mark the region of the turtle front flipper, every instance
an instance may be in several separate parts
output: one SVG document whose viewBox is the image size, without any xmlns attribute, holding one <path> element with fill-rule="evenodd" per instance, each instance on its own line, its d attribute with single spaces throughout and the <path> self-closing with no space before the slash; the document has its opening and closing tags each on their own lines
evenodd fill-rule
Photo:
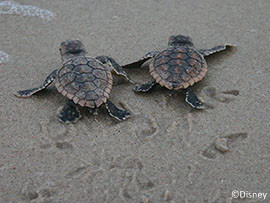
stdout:
<svg viewBox="0 0 270 203">
<path fill-rule="evenodd" d="M 74 123 L 81 118 L 81 115 L 79 110 L 75 103 L 71 100 L 69 100 L 62 108 L 58 110 L 58 117 L 61 122 L 68 123 Z"/>
<path fill-rule="evenodd" d="M 185 101 L 192 107 L 198 109 L 204 109 L 204 105 L 203 104 L 197 97 L 193 90 L 189 87 L 186 90 L 186 97 Z"/>
<path fill-rule="evenodd" d="M 121 121 L 125 120 L 129 117 L 131 116 L 131 112 L 130 114 L 128 111 L 120 109 L 113 104 L 113 103 L 108 100 L 107 101 L 105 104 L 106 107 L 108 111 L 109 115 L 113 117 L 119 121 Z"/>
<path fill-rule="evenodd" d="M 204 56 L 208 56 L 215 53 L 225 50 L 229 48 L 235 47 L 233 45 L 225 44 L 226 45 L 221 45 L 214 47 L 210 49 L 200 49 L 199 52 Z"/>
<path fill-rule="evenodd" d="M 137 61 L 133 62 L 129 64 L 124 65 L 121 67 L 125 68 L 129 68 L 142 67 L 145 62 L 154 57 L 160 52 L 158 51 L 153 51 L 149 52 L 142 57 L 142 58 Z"/>
<path fill-rule="evenodd" d="M 125 77 L 127 81 L 128 81 L 133 84 L 136 83 L 128 77 L 126 73 L 120 65 L 112 58 L 108 56 L 99 56 L 97 57 L 96 58 L 96 59 L 104 64 L 108 64 L 113 70 L 117 75 L 120 75 Z"/>
<path fill-rule="evenodd" d="M 157 83 L 156 81 L 155 81 L 153 81 L 148 83 L 142 84 L 137 84 L 133 89 L 134 92 L 148 92 L 151 88 L 158 84 Z"/>
<path fill-rule="evenodd" d="M 15 96 L 20 97 L 29 97 L 34 94 L 44 89 L 53 82 L 56 76 L 56 74 L 58 70 L 55 70 L 48 76 L 47 77 L 43 83 L 43 84 L 38 87 L 30 89 L 18 91 L 14 93 Z"/>
</svg>

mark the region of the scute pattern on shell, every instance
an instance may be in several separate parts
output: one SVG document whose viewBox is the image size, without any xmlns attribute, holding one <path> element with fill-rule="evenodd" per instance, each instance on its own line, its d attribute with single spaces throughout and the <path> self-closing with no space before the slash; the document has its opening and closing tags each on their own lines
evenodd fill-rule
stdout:
<svg viewBox="0 0 270 203">
<path fill-rule="evenodd" d="M 112 88 L 112 75 L 110 70 L 105 66 L 95 59 L 90 57 L 80 56 L 71 59 L 63 63 L 62 68 L 58 71 L 55 85 L 57 89 L 61 94 L 65 96 L 82 106 L 86 106 L 91 108 L 95 108 L 106 102 L 109 96 L 110 92 Z"/>
<path fill-rule="evenodd" d="M 184 89 L 188 87 L 201 80 L 205 75 L 207 71 L 207 65 L 205 60 L 201 54 L 195 49 L 191 47 L 186 47 L 171 47 L 159 53 L 150 64 L 150 73 L 153 77 L 161 86 L 165 86 L 167 88 L 176 90 L 180 89 Z"/>
</svg>

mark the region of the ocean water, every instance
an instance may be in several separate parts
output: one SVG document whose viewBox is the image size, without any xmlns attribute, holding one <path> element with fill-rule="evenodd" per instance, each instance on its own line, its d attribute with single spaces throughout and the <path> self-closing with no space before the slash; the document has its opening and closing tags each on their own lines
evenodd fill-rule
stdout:
<svg viewBox="0 0 270 203">
<path fill-rule="evenodd" d="M 42 9 L 35 6 L 27 5 L 22 5 L 13 1 L 4 1 L 0 2 L 0 14 L 20 15 L 25 16 L 38 17 L 45 20 L 52 20 L 56 15 L 52 12 L 48 10 Z"/>
</svg>

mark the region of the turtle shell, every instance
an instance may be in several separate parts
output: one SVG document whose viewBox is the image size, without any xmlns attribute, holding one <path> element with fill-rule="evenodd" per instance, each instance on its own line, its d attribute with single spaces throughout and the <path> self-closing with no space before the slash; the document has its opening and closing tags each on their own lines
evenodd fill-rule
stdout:
<svg viewBox="0 0 270 203">
<path fill-rule="evenodd" d="M 60 93 L 76 103 L 84 107 L 85 106 L 92 108 L 95 108 L 106 102 L 109 97 L 112 87 L 112 83 L 113 83 L 111 71 L 99 61 L 90 57 L 80 56 L 68 60 L 64 62 L 62 68 L 58 72 L 56 78 L 56 82 L 55 86 Z"/>
<path fill-rule="evenodd" d="M 183 47 L 171 47 L 161 52 L 156 56 L 154 58 L 150 64 L 150 73 L 155 80 L 162 86 L 164 86 L 169 89 L 173 89 L 176 90 L 180 89 L 184 89 L 190 86 L 199 81 L 204 77 L 207 71 L 207 66 L 206 62 L 204 58 L 195 48 L 182 46 Z"/>
</svg>

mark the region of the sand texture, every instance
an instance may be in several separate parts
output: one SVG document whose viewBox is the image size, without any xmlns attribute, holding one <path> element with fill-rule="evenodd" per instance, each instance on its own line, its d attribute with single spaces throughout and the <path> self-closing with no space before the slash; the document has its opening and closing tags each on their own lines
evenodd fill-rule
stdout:
<svg viewBox="0 0 270 203">
<path fill-rule="evenodd" d="M 138 0 L 79 0 L 75 1 L 59 0 L 29 0 L 15 2 L 5 1 L 0 3 L 0 102 L 0 202 L 66 203 L 77 202 L 104 202 L 113 203 L 200 202 L 226 203 L 233 202 L 270 202 L 270 20 L 270 0 Z M 140 94 L 132 92 L 133 85 L 116 76 L 110 99 L 117 105 L 132 112 L 132 117 L 123 122 L 118 122 L 108 115 L 105 108 L 101 108 L 98 115 L 92 115 L 82 108 L 82 118 L 75 124 L 64 125 L 57 120 L 56 113 L 67 101 L 52 85 L 44 91 L 25 99 L 18 98 L 13 95 L 15 91 L 39 86 L 53 70 L 62 66 L 59 50 L 60 42 L 69 39 L 80 39 L 85 45 L 90 56 L 107 55 L 111 56 L 122 65 L 138 59 L 148 52 L 154 50 L 161 50 L 167 47 L 168 36 L 182 34 L 191 36 L 196 48 L 208 48 L 227 43 L 237 46 L 233 49 L 207 58 L 208 72 L 203 80 L 194 85 L 193 89 L 208 107 L 204 110 L 194 110 L 187 105 L 183 91 L 170 93 L 166 88 L 156 87 L 148 93 Z M 266 199 L 231 199 L 232 190 L 269 193 Z M 128 75 L 134 80 L 140 83 L 152 81 L 147 68 L 127 70 Z"/>
</svg>

